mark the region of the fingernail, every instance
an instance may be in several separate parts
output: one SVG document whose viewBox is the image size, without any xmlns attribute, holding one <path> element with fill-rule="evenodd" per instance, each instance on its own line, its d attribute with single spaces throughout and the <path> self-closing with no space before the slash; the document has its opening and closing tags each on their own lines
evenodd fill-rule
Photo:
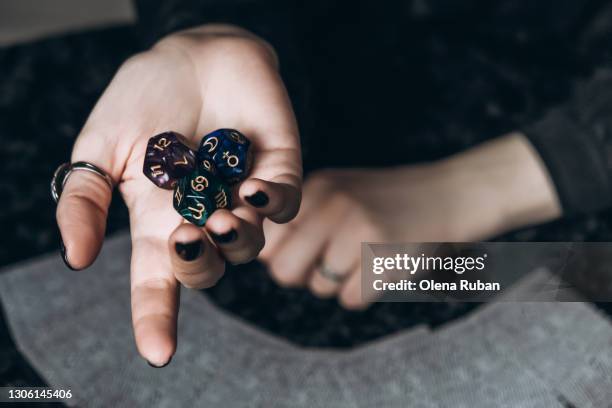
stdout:
<svg viewBox="0 0 612 408">
<path fill-rule="evenodd" d="M 66 266 L 70 269 L 74 271 L 75 271 L 79 270 L 71 266 L 67 259 L 67 255 L 66 250 L 61 233 L 58 229 L 60 251 L 62 259 Z"/>
<path fill-rule="evenodd" d="M 223 234 L 219 234 L 211 233 L 212 238 L 217 242 L 223 244 L 229 243 L 237 239 L 237 232 L 233 229 L 228 232 Z"/>
<path fill-rule="evenodd" d="M 148 365 L 154 368 L 162 368 L 166 366 L 171 362 L 172 358 L 172 356 L 166 363 L 160 366 L 154 364 L 147 360 Z"/>
<path fill-rule="evenodd" d="M 259 208 L 263 207 L 267 205 L 269 201 L 269 198 L 267 194 L 261 191 L 259 191 L 254 194 L 250 196 L 245 197 L 245 200 L 250 204 L 255 207 Z"/>
<path fill-rule="evenodd" d="M 175 246 L 176 253 L 185 261 L 192 261 L 198 258 L 202 253 L 204 248 L 201 240 L 191 242 L 187 243 L 183 243 L 177 242 Z"/>
</svg>

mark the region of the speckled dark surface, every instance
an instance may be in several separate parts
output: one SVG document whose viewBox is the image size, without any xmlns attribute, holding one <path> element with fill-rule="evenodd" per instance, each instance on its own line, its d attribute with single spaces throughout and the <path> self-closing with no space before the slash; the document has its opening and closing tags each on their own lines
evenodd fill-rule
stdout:
<svg viewBox="0 0 612 408">
<path fill-rule="evenodd" d="M 0 197 L 0 224 L 4 232 L 0 237 L 0 265 L 5 266 L 58 248 L 53 206 L 48 193 L 48 181 L 56 165 L 69 157 L 71 145 L 93 104 L 123 59 L 169 30 L 203 21 L 206 10 L 218 10 L 218 20 L 228 20 L 233 12 L 246 26 L 267 37 L 280 51 L 283 73 L 294 102 L 304 139 L 305 164 L 308 170 L 324 166 L 377 165 L 411 162 L 439 157 L 510 130 L 538 117 L 546 108 L 566 98 L 573 83 L 591 73 L 607 56 L 603 45 L 612 31 L 612 19 L 602 20 L 601 15 L 612 15 L 602 2 L 567 2 L 550 6 L 521 7 L 509 2 L 453 2 L 437 1 L 390 2 L 384 9 L 374 2 L 350 2 L 351 6 L 314 1 L 308 9 L 290 6 L 283 2 L 270 2 L 261 9 L 261 18 L 252 12 L 255 2 L 237 1 L 243 5 L 229 11 L 214 2 L 167 1 L 157 8 L 149 1 L 137 1 L 142 18 L 140 26 L 86 32 L 0 50 Z M 322 301 L 301 290 L 282 290 L 274 285 L 261 268 L 253 265 L 230 269 L 218 286 L 206 292 L 216 304 L 259 326 L 304 346 L 348 347 L 420 323 L 435 325 L 465 314 L 477 304 L 378 304 L 363 313 L 345 312 L 333 301 Z M 611 214 L 607 212 L 513 233 L 502 238 L 512 240 L 612 240 Z M 0 324 L 0 386 L 12 384 L 33 385 L 41 381 L 20 355 Z M 389 155 L 371 155 L 367 142 L 370 135 L 382 132 L 402 136 L 389 139 Z M 127 213 L 117 196 L 110 213 L 108 232 L 128 227 Z M 606 311 L 612 310 L 608 304 L 599 305 Z M 343 149 L 350 137 L 350 151 Z"/>
</svg>

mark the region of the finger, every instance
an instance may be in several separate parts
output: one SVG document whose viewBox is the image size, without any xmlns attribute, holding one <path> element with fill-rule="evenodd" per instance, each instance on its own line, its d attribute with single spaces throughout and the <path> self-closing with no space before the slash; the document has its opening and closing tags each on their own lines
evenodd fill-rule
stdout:
<svg viewBox="0 0 612 408">
<path fill-rule="evenodd" d="M 171 106 L 164 84 L 169 81 L 155 80 L 159 87 L 149 87 L 149 83 L 142 78 L 143 67 L 148 66 L 150 57 L 132 58 L 133 62 L 124 64 L 107 88 L 91 113 L 75 144 L 71 158 L 71 162 L 83 161 L 90 162 L 108 173 L 115 182 L 121 181 L 128 157 L 132 150 L 133 142 L 142 129 L 150 128 L 150 118 L 157 116 L 143 111 L 140 97 L 144 90 L 148 91 L 149 97 L 154 100 L 157 92 L 165 97 L 157 98 L 162 104 Z M 111 199 L 111 193 L 102 179 L 94 174 L 80 171 L 70 174 L 58 204 L 56 216 L 61 236 L 64 242 L 66 263 L 77 270 L 91 265 L 101 247 L 105 228 L 107 210 Z M 160 111 L 165 113 L 164 106 L 154 105 Z M 125 92 L 126 84 L 132 85 L 129 92 Z M 159 77 L 165 75 L 159 71 L 155 71 Z"/>
<path fill-rule="evenodd" d="M 330 201 L 311 217 L 298 225 L 290 236 L 286 238 L 284 242 L 270 262 L 270 271 L 273 277 L 281 284 L 288 286 L 295 286 L 305 284 L 310 271 L 320 262 L 323 251 L 329 240 L 334 235 L 336 226 L 341 223 L 348 203 L 340 196 L 338 197 Z"/>
<path fill-rule="evenodd" d="M 295 148 L 272 148 L 268 149 L 254 149 L 254 163 L 250 178 L 242 182 L 238 190 L 238 194 L 242 202 L 252 208 L 261 215 L 268 218 L 277 223 L 285 223 L 294 218 L 300 208 L 302 176 L 301 159 L 299 149 Z M 262 134 L 253 142 L 262 144 L 258 141 L 267 135 Z M 290 137 L 291 141 L 297 137 Z"/>
<path fill-rule="evenodd" d="M 140 199 L 130 204 L 130 228 L 132 239 L 131 282 L 133 328 L 137 347 L 141 355 L 155 366 L 162 366 L 168 362 L 176 349 L 176 329 L 178 309 L 179 285 L 173 274 L 173 267 L 167 239 L 182 222 L 181 216 L 167 203 L 171 198 L 171 192 L 159 189 L 143 180 L 132 193 Z"/>
<path fill-rule="evenodd" d="M 101 248 L 105 232 L 107 215 L 112 195 L 111 191 L 105 180 L 93 173 L 85 171 L 74 171 L 68 177 L 56 209 L 56 217 L 60 233 L 64 261 L 69 268 L 76 270 L 80 270 L 92 265 Z"/>
<path fill-rule="evenodd" d="M 346 280 L 342 284 L 338 295 L 339 301 L 342 306 L 350 310 L 362 310 L 366 308 L 372 303 L 378 300 L 384 293 L 381 291 L 377 291 L 372 288 L 363 288 L 364 278 L 363 280 L 361 264 L 360 261 L 353 269 Z M 387 274 L 380 275 L 380 279 L 383 283 L 392 281 L 394 279 Z"/>
<path fill-rule="evenodd" d="M 307 218 L 321 207 L 322 203 L 326 202 L 331 198 L 333 193 L 338 190 L 338 188 L 333 177 L 325 172 L 320 172 L 308 178 L 303 188 L 303 195 L 299 213 L 292 222 L 298 222 L 298 223 Z"/>
<path fill-rule="evenodd" d="M 296 217 L 288 223 L 284 224 L 277 224 L 264 219 L 264 232 L 266 244 L 259 256 L 260 260 L 266 263 L 269 263 L 279 247 L 286 237 L 294 231 L 295 226 L 299 224 L 305 219 L 314 211 L 321 208 L 325 199 L 330 196 L 332 189 L 332 183 L 327 178 L 319 177 L 308 178 L 304 186 L 300 209 Z"/>
<path fill-rule="evenodd" d="M 325 249 L 322 258 L 321 266 L 316 268 L 311 274 L 309 280 L 309 287 L 314 294 L 321 297 L 330 297 L 335 295 L 339 290 L 342 284 L 355 269 L 360 261 L 361 250 L 359 238 L 356 239 L 356 232 L 358 232 L 360 219 L 357 212 L 353 212 L 347 216 L 341 227 L 337 229 L 337 233 L 333 237 Z"/>
<path fill-rule="evenodd" d="M 66 181 L 56 209 L 56 217 L 63 248 L 63 257 L 65 262 L 70 268 L 78 270 L 86 268 L 92 264 L 100 251 L 105 233 L 108 210 L 112 196 L 112 192 L 104 179 L 98 175 L 87 171 L 73 171 Z M 84 161 L 95 165 L 108 174 L 115 182 L 119 180 L 122 168 L 119 164 L 125 160 L 125 155 L 110 139 L 98 134 L 94 131 L 95 126 L 86 126 L 77 139 L 71 158 L 72 162 Z"/>
<path fill-rule="evenodd" d="M 299 209 L 301 197 L 301 192 L 300 188 L 292 184 L 280 182 L 274 182 L 254 178 L 244 181 L 240 187 L 239 192 L 240 197 L 256 210 L 260 214 L 267 217 L 273 221 L 279 223 L 284 223 L 294 218 Z"/>
<path fill-rule="evenodd" d="M 199 129 L 212 127 L 213 122 L 218 128 L 228 124 L 239 129 L 251 139 L 254 162 L 249 177 L 256 180 L 245 180 L 240 187 L 240 197 L 260 214 L 276 222 L 286 222 L 295 216 L 299 208 L 300 195 L 302 180 L 302 165 L 299 132 L 289 97 L 281 78 L 275 66 L 271 66 L 268 60 L 254 56 L 242 69 L 228 70 L 222 65 L 214 73 L 222 76 L 223 80 L 217 82 L 224 84 L 223 89 L 216 89 L 212 80 L 206 93 L 215 94 L 216 98 L 204 98 Z M 258 193 L 259 189 L 264 193 L 252 198 L 250 204 L 244 199 Z M 215 114 L 220 107 L 228 107 L 219 116 Z M 248 49 L 240 53 L 244 58 L 248 53 Z M 237 93 L 241 98 L 236 98 Z"/>
<path fill-rule="evenodd" d="M 175 278 L 185 286 L 189 288 L 200 289 L 211 287 L 222 277 L 225 269 L 225 262 L 220 256 L 217 250 L 205 234 L 203 230 L 192 224 L 187 223 L 183 223 L 176 228 L 169 238 L 169 251 L 173 270 Z"/>
<path fill-rule="evenodd" d="M 326 265 L 317 265 L 309 275 L 308 286 L 313 294 L 321 298 L 331 298 L 337 294 L 342 284 L 348 277 L 352 271 L 352 269 L 340 271 L 337 269 L 333 269 Z"/>
<path fill-rule="evenodd" d="M 269 263 L 276 252 L 278 247 L 289 234 L 294 230 L 294 226 L 290 224 L 277 224 L 267 219 L 263 220 L 263 231 L 265 239 L 265 243 L 264 247 L 258 256 L 258 260 L 264 263 Z"/>
<path fill-rule="evenodd" d="M 339 294 L 339 303 L 345 308 L 351 310 L 362 310 L 368 307 L 368 306 L 374 299 L 369 298 L 367 299 L 362 296 L 362 286 L 361 265 L 359 265 L 352 270 L 347 279 L 341 288 Z"/>
<path fill-rule="evenodd" d="M 310 273 L 309 278 L 308 286 L 312 293 L 321 298 L 328 298 L 334 296 L 339 292 L 342 285 L 348 278 L 355 269 L 359 263 L 359 259 L 347 253 L 347 258 L 343 258 L 341 254 L 331 259 L 329 254 L 324 255 L 325 260 Z"/>
<path fill-rule="evenodd" d="M 140 238 L 132 237 L 133 245 L 131 267 L 132 272 L 131 289 L 132 319 L 135 338 L 137 347 L 140 353 L 150 364 L 160 367 L 168 364 L 176 349 L 176 332 L 179 291 L 179 286 L 171 271 L 172 267 L 165 240 L 149 238 Z"/>
<path fill-rule="evenodd" d="M 256 212 L 249 208 L 239 207 L 230 212 L 224 209 L 215 211 L 207 221 L 205 228 L 217 245 L 224 258 L 229 262 L 233 264 L 242 264 L 253 260 L 259 253 L 264 245 L 264 238 L 261 218 Z"/>
</svg>

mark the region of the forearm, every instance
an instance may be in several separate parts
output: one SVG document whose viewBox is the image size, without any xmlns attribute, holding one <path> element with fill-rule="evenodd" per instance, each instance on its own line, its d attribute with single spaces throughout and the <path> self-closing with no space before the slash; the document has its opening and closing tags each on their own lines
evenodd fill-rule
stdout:
<svg viewBox="0 0 612 408">
<path fill-rule="evenodd" d="M 460 195 L 465 196 L 462 200 L 467 200 L 476 212 L 483 214 L 483 235 L 494 235 L 529 225 L 551 221 L 561 216 L 562 210 L 552 181 L 540 157 L 525 136 L 519 133 L 512 133 L 480 145 L 441 161 L 439 165 L 452 179 Z"/>
</svg>

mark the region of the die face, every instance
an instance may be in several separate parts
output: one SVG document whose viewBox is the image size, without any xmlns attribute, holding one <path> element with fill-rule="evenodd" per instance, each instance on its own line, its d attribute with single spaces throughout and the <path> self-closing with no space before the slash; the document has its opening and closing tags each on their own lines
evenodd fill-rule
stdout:
<svg viewBox="0 0 612 408">
<path fill-rule="evenodd" d="M 143 172 L 156 186 L 166 189 L 172 189 L 178 179 L 191 173 L 196 165 L 196 158 L 194 153 L 184 142 L 185 138 L 175 132 L 165 132 L 150 138 L 147 147 L 143 168 Z"/>
<path fill-rule="evenodd" d="M 189 175 L 178 180 L 174 189 L 173 201 L 173 205 L 176 211 L 187 220 L 199 226 L 203 226 L 214 211 L 220 208 L 229 208 L 231 205 L 231 193 L 229 187 L 224 183 L 212 172 L 203 165 L 198 165 L 196 169 Z"/>
<path fill-rule="evenodd" d="M 186 177 L 178 181 L 174 189 L 173 201 L 173 205 L 175 209 L 183 218 L 192 223 L 199 226 L 203 226 L 214 210 L 212 203 L 208 196 L 204 194 L 193 194 L 189 186 L 191 180 Z"/>
<path fill-rule="evenodd" d="M 143 172 L 147 178 L 153 182 L 157 186 L 161 188 L 168 189 L 173 187 L 171 186 L 175 183 L 175 179 L 171 178 L 168 172 L 166 171 L 165 164 L 161 157 L 156 156 L 147 154 L 144 161 Z"/>
<path fill-rule="evenodd" d="M 198 151 L 198 158 L 211 158 L 220 176 L 229 183 L 232 184 L 244 179 L 249 172 L 252 160 L 252 155 L 250 151 L 250 142 L 243 134 L 236 130 L 232 129 L 219 129 L 207 135 L 203 138 Z"/>
</svg>

